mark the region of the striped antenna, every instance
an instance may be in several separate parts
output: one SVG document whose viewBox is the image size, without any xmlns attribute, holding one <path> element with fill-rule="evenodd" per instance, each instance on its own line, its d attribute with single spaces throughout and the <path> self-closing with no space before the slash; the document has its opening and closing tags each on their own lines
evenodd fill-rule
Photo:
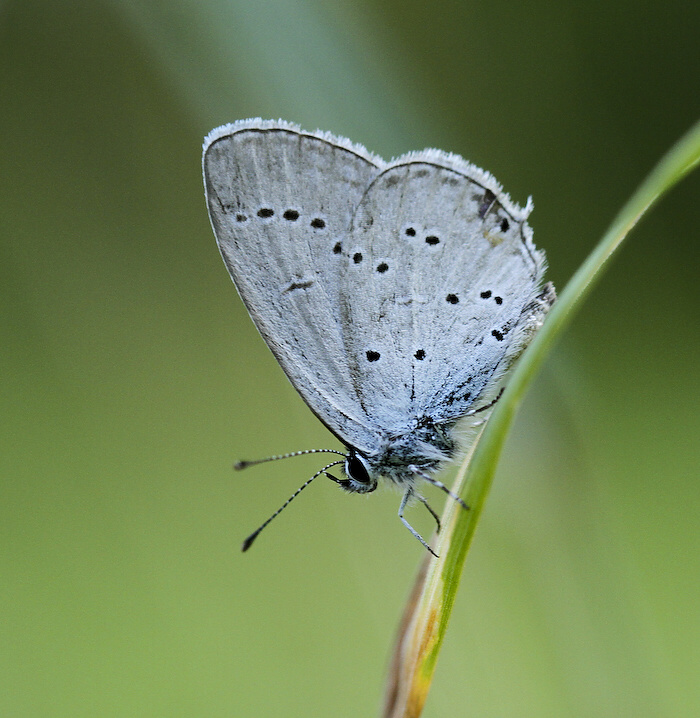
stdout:
<svg viewBox="0 0 700 718">
<path fill-rule="evenodd" d="M 260 532 L 289 505 L 293 499 L 315 479 L 330 468 L 337 465 L 344 463 L 344 459 L 329 463 L 317 472 L 293 493 L 288 500 L 263 523 L 258 529 L 245 539 L 242 546 L 243 553 L 248 550 Z M 288 456 L 297 455 L 303 453 L 313 453 L 321 450 L 312 450 L 307 452 L 297 452 Z M 337 453 L 343 455 L 342 453 L 331 450 L 330 453 Z M 284 457 L 272 457 L 275 458 L 286 458 Z M 328 476 L 334 480 L 333 477 Z"/>
<path fill-rule="evenodd" d="M 304 455 L 318 453 L 333 453 L 345 457 L 346 455 L 341 451 L 330 449 L 310 449 L 279 455 L 275 455 L 257 460 L 247 461 L 245 460 L 237 462 L 234 466 L 234 470 L 241 470 L 247 467 L 267 462 L 279 460 Z"/>
</svg>

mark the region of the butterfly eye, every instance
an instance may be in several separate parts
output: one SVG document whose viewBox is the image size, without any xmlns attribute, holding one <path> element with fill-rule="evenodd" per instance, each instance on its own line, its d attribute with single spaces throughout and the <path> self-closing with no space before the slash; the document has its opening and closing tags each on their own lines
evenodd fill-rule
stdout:
<svg viewBox="0 0 700 718">
<path fill-rule="evenodd" d="M 377 481 L 371 477 L 365 460 L 360 457 L 352 451 L 348 454 L 345 464 L 345 471 L 349 479 L 349 483 L 348 490 L 363 493 L 368 493 L 375 490 L 377 486 Z"/>
</svg>

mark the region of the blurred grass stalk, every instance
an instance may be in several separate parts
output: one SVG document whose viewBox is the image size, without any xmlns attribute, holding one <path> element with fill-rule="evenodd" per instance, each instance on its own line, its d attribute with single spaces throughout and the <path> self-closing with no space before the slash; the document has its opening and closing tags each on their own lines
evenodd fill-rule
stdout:
<svg viewBox="0 0 700 718">
<path fill-rule="evenodd" d="M 700 120 L 665 155 L 622 209 L 594 250 L 572 278 L 549 313 L 543 326 L 517 364 L 503 394 L 458 470 L 453 490 L 465 500 L 470 509 L 466 513 L 453 501 L 448 501 L 442 520 L 442 529 L 437 546 L 438 560 L 426 553 L 401 622 L 387 683 L 384 718 L 417 718 L 422 712 L 457 591 L 466 555 L 494 476 L 499 456 L 516 412 L 529 386 L 548 353 L 602 273 L 609 260 L 630 231 L 655 202 L 691 171 L 700 161 Z"/>
</svg>

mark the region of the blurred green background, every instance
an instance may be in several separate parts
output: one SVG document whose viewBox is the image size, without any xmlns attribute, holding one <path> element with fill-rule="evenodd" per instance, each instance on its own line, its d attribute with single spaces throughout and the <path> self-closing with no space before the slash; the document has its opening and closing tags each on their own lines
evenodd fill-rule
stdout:
<svg viewBox="0 0 700 718">
<path fill-rule="evenodd" d="M 206 214 L 200 172 L 201 139 L 213 126 L 249 116 L 280 117 L 347 136 L 387 158 L 430 145 L 456 152 L 493 172 L 520 204 L 533 194 L 535 241 L 549 254 L 549 277 L 561 288 L 654 162 L 700 115 L 700 4 L 680 0 L 552 2 L 368 0 L 3 1 L 0 5 L 0 392 L 0 716 L 27 716 L 370 716 L 378 713 L 392 636 L 423 551 L 396 519 L 398 495 L 347 496 L 320 479 L 242 556 L 239 543 L 320 465 L 314 456 L 233 474 L 234 459 L 336 444 L 292 389 L 252 326 L 218 255 Z M 551 357 L 519 416 L 473 547 L 425 716 L 700 716 L 700 470 L 698 352 L 700 177 L 697 173 L 672 192 L 636 231 Z M 426 532 L 431 524 L 418 509 L 411 517 Z"/>
</svg>

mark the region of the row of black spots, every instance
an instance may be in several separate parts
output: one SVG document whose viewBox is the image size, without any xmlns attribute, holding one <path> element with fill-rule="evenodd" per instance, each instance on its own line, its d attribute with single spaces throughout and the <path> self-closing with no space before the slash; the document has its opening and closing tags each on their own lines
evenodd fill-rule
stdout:
<svg viewBox="0 0 700 718">
<path fill-rule="evenodd" d="M 387 273 L 389 266 L 386 262 L 381 262 L 376 266 L 376 271 L 381 274 Z M 363 260 L 363 256 L 361 252 L 357 252 L 352 255 L 352 260 L 354 264 L 360 264 Z"/>
<path fill-rule="evenodd" d="M 283 212 L 282 216 L 286 221 L 295 222 L 299 220 L 301 214 L 296 210 L 292 209 L 288 209 Z M 267 219 L 272 218 L 275 214 L 274 209 L 267 207 L 263 207 L 257 210 L 257 216 L 263 219 Z M 317 229 L 324 229 L 326 226 L 326 221 L 319 217 L 313 217 L 309 223 L 312 228 Z M 244 222 L 248 220 L 248 216 L 242 213 L 237 213 L 235 218 L 237 222 Z"/>
<path fill-rule="evenodd" d="M 480 293 L 480 297 L 483 299 L 487 299 L 491 298 L 493 294 L 491 290 L 487 290 Z M 503 298 L 500 296 L 493 296 L 493 300 L 494 300 L 496 304 L 501 305 L 503 302 Z"/>
<path fill-rule="evenodd" d="M 366 357 L 369 362 L 375 362 L 379 360 L 381 356 L 379 352 L 372 350 L 368 350 L 366 353 Z M 418 349 L 414 355 L 415 359 L 421 361 L 425 359 L 426 353 L 424 349 Z"/>
<path fill-rule="evenodd" d="M 361 264 L 364 258 L 362 252 L 357 251 L 352 256 L 352 260 L 354 264 Z M 387 272 L 390 266 L 385 262 L 381 262 L 377 265 L 376 270 L 378 273 L 383 274 Z M 339 241 L 335 243 L 332 249 L 333 253 L 337 255 L 342 254 L 342 243 Z"/>
<path fill-rule="evenodd" d="M 433 235 L 427 235 L 424 242 L 430 246 L 435 246 L 439 244 L 440 240 L 437 236 Z M 417 233 L 415 227 L 407 227 L 405 230 L 405 235 L 409 237 L 415 237 Z"/>
</svg>

